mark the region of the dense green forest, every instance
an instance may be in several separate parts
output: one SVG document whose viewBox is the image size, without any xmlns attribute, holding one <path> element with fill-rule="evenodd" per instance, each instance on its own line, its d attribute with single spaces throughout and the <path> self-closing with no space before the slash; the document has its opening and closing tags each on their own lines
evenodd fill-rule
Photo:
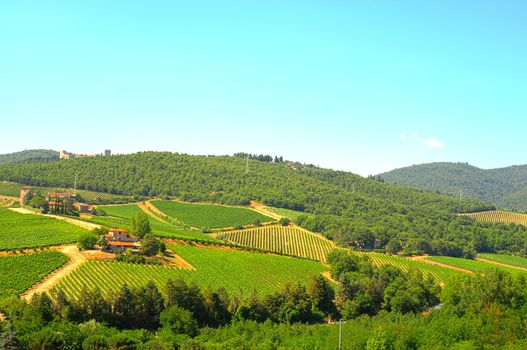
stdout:
<svg viewBox="0 0 527 350">
<path fill-rule="evenodd" d="M 330 264 L 332 277 L 340 283 L 332 286 L 323 276 L 315 277 L 305 285 L 285 285 L 281 291 L 262 297 L 254 293 L 246 297 L 228 293 L 223 289 L 200 288 L 180 280 L 169 280 L 161 291 L 154 283 L 133 287 L 124 285 L 118 290 L 105 296 L 99 290 L 82 287 L 78 300 L 69 299 L 60 288 L 51 296 L 45 294 L 35 295 L 29 302 L 13 297 L 0 299 L 0 313 L 8 316 L 8 320 L 0 323 L 0 349 L 15 349 L 99 350 L 108 349 L 265 349 L 336 349 L 338 342 L 338 324 L 324 324 L 323 320 L 344 318 L 342 341 L 344 349 L 387 350 L 406 349 L 524 349 L 527 344 L 526 322 L 527 294 L 525 273 L 513 276 L 503 271 L 490 269 L 481 274 L 456 276 L 441 290 L 433 280 L 424 278 L 418 271 L 403 272 L 392 266 L 375 267 L 367 260 L 345 252 L 332 253 Z"/>
<path fill-rule="evenodd" d="M 59 159 L 59 152 L 51 150 L 38 149 L 36 150 L 27 150 L 6 154 L 0 154 L 0 164 L 28 163 L 34 163 L 55 161 Z"/>
<path fill-rule="evenodd" d="M 493 203 L 501 208 L 523 211 L 527 211 L 527 165 L 486 170 L 475 167 L 465 163 L 429 163 L 431 164 L 414 165 L 378 175 L 387 182 L 401 184 L 459 197 L 460 193 L 464 197 Z"/>
<path fill-rule="evenodd" d="M 277 163 L 255 160 L 240 156 L 195 156 L 163 152 L 144 152 L 135 154 L 79 159 L 39 164 L 0 165 L 0 180 L 11 181 L 37 186 L 72 187 L 74 177 L 78 173 L 77 188 L 125 195 L 175 197 L 185 201 L 212 202 L 239 205 L 255 200 L 276 207 L 293 209 L 310 213 L 315 216 L 300 216 L 297 220 L 299 224 L 314 231 L 322 233 L 340 243 L 366 249 L 389 246 L 391 252 L 403 250 L 409 253 L 420 253 L 425 252 L 473 257 L 475 251 L 486 252 L 510 251 L 526 254 L 527 232 L 525 228 L 475 223 L 472 219 L 455 215 L 458 213 L 493 209 L 493 205 L 471 200 L 464 200 L 364 178 L 347 172 L 330 170 L 286 161 Z"/>
</svg>

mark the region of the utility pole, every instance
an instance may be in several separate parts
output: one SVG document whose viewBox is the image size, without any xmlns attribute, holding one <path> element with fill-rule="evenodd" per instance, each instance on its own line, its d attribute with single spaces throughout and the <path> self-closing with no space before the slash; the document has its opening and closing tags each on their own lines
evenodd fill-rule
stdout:
<svg viewBox="0 0 527 350">
<path fill-rule="evenodd" d="M 248 174 L 249 170 L 249 154 L 247 154 L 246 161 L 245 175 L 246 174 Z"/>
<path fill-rule="evenodd" d="M 339 322 L 339 348 L 337 349 L 342 350 L 342 317 Z"/>
<path fill-rule="evenodd" d="M 462 200 L 463 192 L 461 189 L 459 192 L 459 200 L 461 201 Z"/>
<path fill-rule="evenodd" d="M 75 174 L 74 183 L 74 194 L 76 194 L 76 190 L 78 175 L 78 173 Z"/>
</svg>

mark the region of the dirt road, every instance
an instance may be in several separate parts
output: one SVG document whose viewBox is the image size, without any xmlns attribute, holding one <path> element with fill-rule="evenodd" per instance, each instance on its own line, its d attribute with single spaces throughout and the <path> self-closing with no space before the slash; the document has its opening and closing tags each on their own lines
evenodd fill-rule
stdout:
<svg viewBox="0 0 527 350">
<path fill-rule="evenodd" d="M 101 226 L 101 225 L 80 220 L 68 217 L 59 216 L 59 215 L 46 214 L 38 213 L 28 209 L 24 208 L 9 208 L 10 210 L 23 214 L 41 215 L 42 216 L 49 217 L 64 221 L 83 228 L 86 229 L 91 230 L 102 227 Z"/>
<path fill-rule="evenodd" d="M 41 293 L 46 292 L 50 290 L 60 282 L 60 280 L 75 270 L 83 264 L 87 260 L 85 256 L 78 250 L 77 246 L 73 245 L 69 245 L 60 250 L 63 254 L 67 255 L 71 260 L 65 264 L 60 268 L 56 270 L 47 276 L 42 280 L 25 292 L 21 297 L 29 301 L 35 293 Z"/>
<path fill-rule="evenodd" d="M 524 268 L 516 266 L 506 264 L 482 258 L 475 258 L 476 261 L 479 261 L 491 264 L 505 267 L 510 268 L 516 269 L 524 271 L 527 271 L 527 268 Z"/>
<path fill-rule="evenodd" d="M 428 256 L 415 256 L 417 257 L 412 257 L 409 259 L 416 261 L 439 266 L 449 269 L 469 274 L 474 274 L 474 272 L 469 270 L 464 269 L 453 266 L 438 262 L 430 260 L 428 260 Z"/>
</svg>

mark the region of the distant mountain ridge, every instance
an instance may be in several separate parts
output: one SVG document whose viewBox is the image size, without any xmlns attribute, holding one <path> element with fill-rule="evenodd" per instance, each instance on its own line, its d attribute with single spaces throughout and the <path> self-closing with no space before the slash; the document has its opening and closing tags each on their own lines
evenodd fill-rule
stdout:
<svg viewBox="0 0 527 350">
<path fill-rule="evenodd" d="M 378 175 L 387 182 L 406 185 L 439 193 L 455 196 L 461 195 L 465 197 L 492 203 L 501 208 L 523 211 L 527 211 L 527 165 L 518 165 L 507 167 L 487 170 L 478 168 L 467 163 L 455 163 L 439 162 L 411 166 L 390 171 Z"/>
<path fill-rule="evenodd" d="M 29 163 L 34 163 L 47 162 L 59 160 L 59 152 L 52 150 L 38 149 L 33 150 L 26 150 L 12 153 L 4 154 L 0 154 L 0 164 L 6 164 Z"/>
</svg>

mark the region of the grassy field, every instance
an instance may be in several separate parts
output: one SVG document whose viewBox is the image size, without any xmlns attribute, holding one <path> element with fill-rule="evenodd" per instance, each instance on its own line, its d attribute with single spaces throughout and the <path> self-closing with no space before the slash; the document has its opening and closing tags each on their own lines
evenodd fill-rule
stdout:
<svg viewBox="0 0 527 350">
<path fill-rule="evenodd" d="M 523 271 L 517 269 L 501 266 L 496 265 L 474 260 L 459 258 L 444 256 L 432 256 L 426 259 L 438 262 L 452 266 L 471 271 L 476 272 L 483 272 L 490 268 L 495 268 L 506 271 L 513 274 L 517 274 Z"/>
<path fill-rule="evenodd" d="M 294 210 L 281 208 L 267 207 L 265 207 L 265 210 L 280 215 L 280 216 L 285 217 L 292 221 L 296 221 L 297 218 L 301 216 L 314 217 L 314 215 L 312 214 Z"/>
<path fill-rule="evenodd" d="M 13 197 L 19 197 L 20 193 L 20 189 L 21 185 L 7 182 L 0 182 L 0 195 L 8 196 Z"/>
<path fill-rule="evenodd" d="M 446 282 L 451 276 L 463 273 L 435 265 L 414 261 L 405 257 L 401 257 L 372 252 L 355 252 L 363 257 L 365 255 L 369 257 L 373 264 L 377 266 L 390 265 L 394 266 L 405 272 L 412 268 L 415 268 L 419 270 L 426 276 L 432 276 L 437 282 L 442 283 Z"/>
<path fill-rule="evenodd" d="M 137 265 L 112 261 L 89 261 L 61 281 L 59 287 L 64 289 L 69 296 L 76 296 L 84 284 L 90 288 L 98 287 L 105 293 L 119 288 L 125 283 L 132 286 L 142 285 L 151 280 L 162 287 L 170 277 L 174 279 L 180 277 L 188 281 L 193 281 L 202 287 L 209 286 L 213 288 L 225 287 L 231 294 L 240 292 L 246 295 L 256 288 L 259 294 L 264 295 L 277 291 L 287 282 L 294 283 L 298 282 L 307 284 L 312 277 L 328 269 L 321 264 L 313 261 L 232 250 L 190 245 L 170 245 L 171 249 L 193 266 L 197 270 L 189 270 L 173 268 L 165 266 Z"/>
<path fill-rule="evenodd" d="M 273 221 L 273 219 L 256 212 L 249 209 L 233 207 L 227 207 L 218 205 L 200 204 L 191 204 L 173 201 L 166 201 L 158 200 L 151 203 L 167 215 L 175 218 L 186 224 L 196 227 L 222 228 L 227 227 L 235 227 L 239 225 L 254 224 L 258 219 L 261 222 L 268 222 Z"/>
<path fill-rule="evenodd" d="M 53 251 L 51 252 L 44 252 L 26 255 L 16 256 L 0 257 L 0 296 L 5 296 L 17 294 L 21 294 L 50 273 L 61 266 L 68 261 L 68 258 L 60 252 Z"/>
<path fill-rule="evenodd" d="M 464 214 L 463 215 L 471 217 L 478 221 L 496 223 L 514 224 L 523 225 L 527 225 L 527 214 L 517 213 L 513 212 L 499 211 L 487 211 L 485 212 L 480 212 L 476 213 Z"/>
<path fill-rule="evenodd" d="M 217 238 L 241 245 L 245 246 L 254 247 L 265 250 L 326 262 L 327 254 L 335 248 L 335 244 L 321 235 L 315 234 L 304 229 L 294 226 L 271 225 L 241 230 L 237 230 L 218 234 Z"/>
<path fill-rule="evenodd" d="M 87 220 L 89 221 L 111 227 L 116 227 L 131 230 L 131 218 L 138 213 L 143 212 L 143 210 L 136 204 L 129 204 L 127 205 L 99 206 L 99 208 L 103 209 L 109 216 L 95 216 Z M 149 215 L 148 217 L 152 230 L 155 235 L 170 238 L 180 238 L 197 239 L 211 241 L 217 241 L 212 237 L 197 231 L 194 231 L 173 225 L 164 223 Z"/>
<path fill-rule="evenodd" d="M 500 263 L 509 265 L 523 268 L 527 268 L 527 258 L 525 258 L 514 256 L 502 254 L 478 254 L 478 257 L 481 258 L 494 261 Z"/>
<path fill-rule="evenodd" d="M 19 249 L 55 245 L 67 243 L 72 243 L 78 240 L 79 235 L 89 231 L 63 221 L 43 216 L 17 213 L 5 208 L 0 207 L 0 250 Z"/>
</svg>

